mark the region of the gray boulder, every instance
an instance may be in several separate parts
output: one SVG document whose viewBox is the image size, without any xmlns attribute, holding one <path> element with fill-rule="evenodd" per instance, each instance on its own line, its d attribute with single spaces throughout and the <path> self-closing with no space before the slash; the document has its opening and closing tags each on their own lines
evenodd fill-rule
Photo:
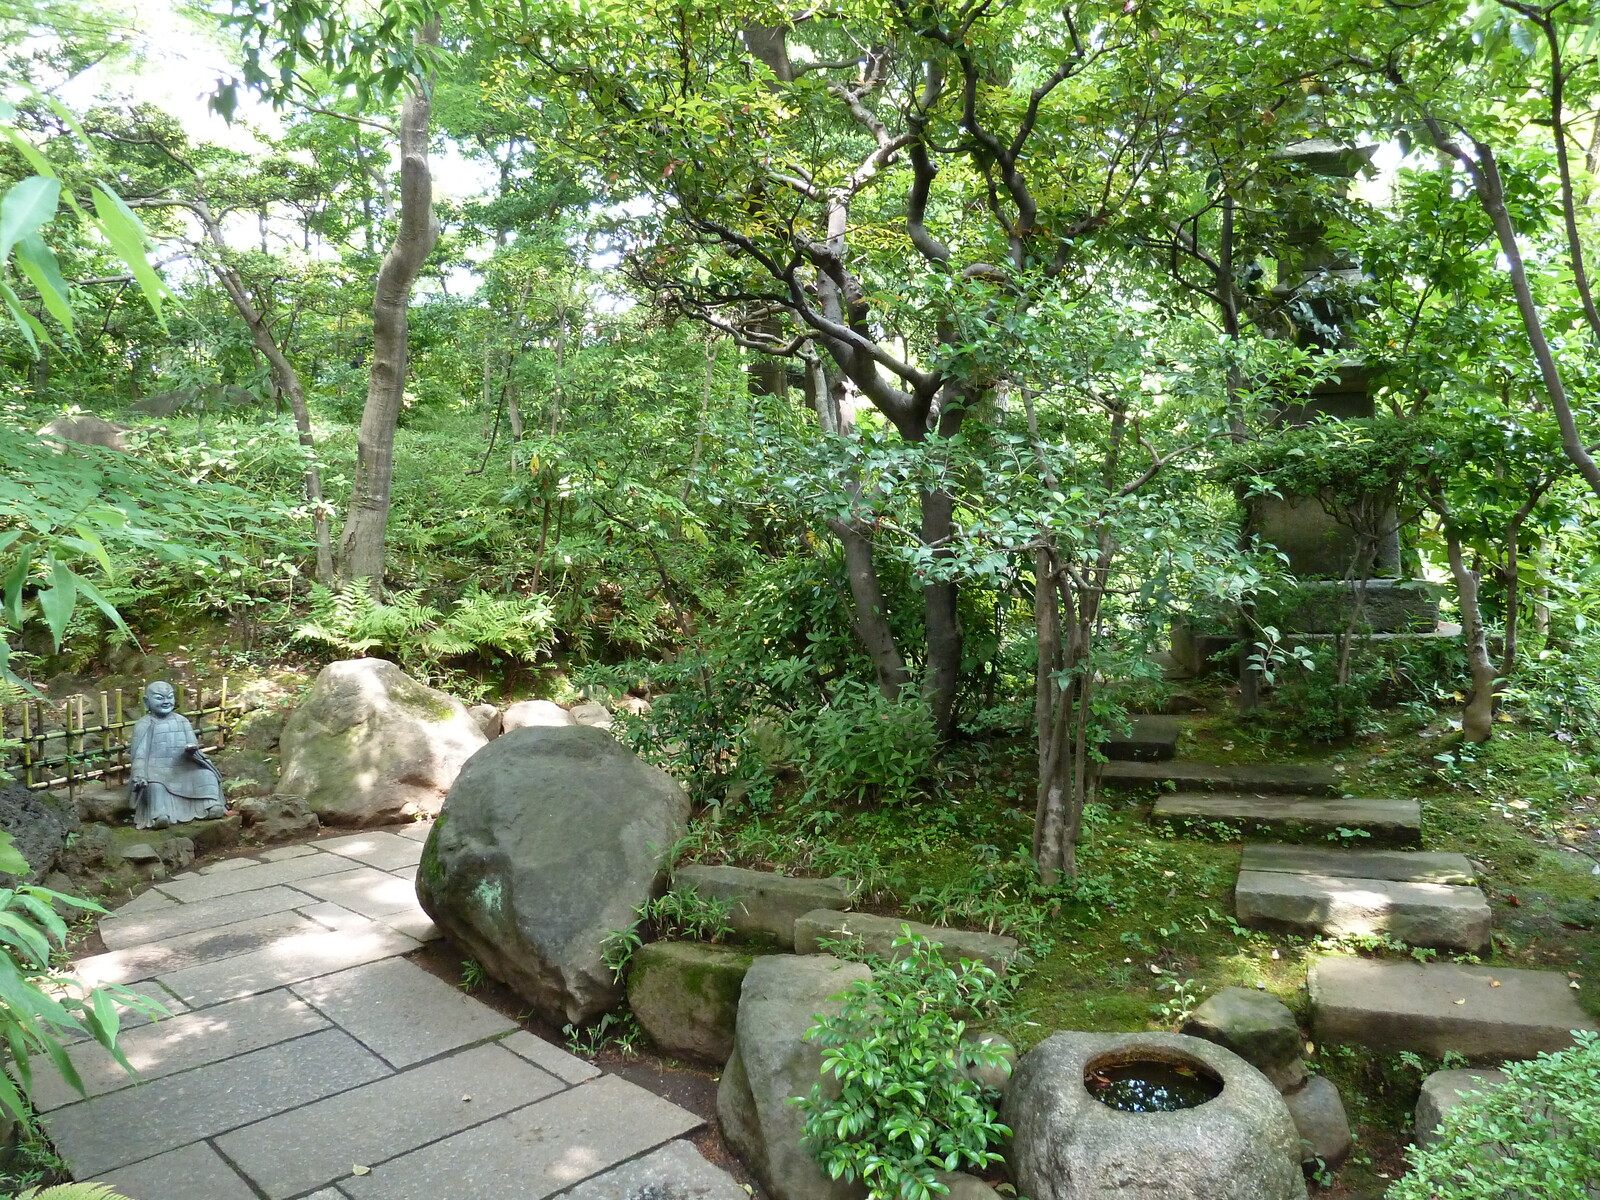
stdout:
<svg viewBox="0 0 1600 1200">
<path fill-rule="evenodd" d="M 1423 1081 L 1415 1111 L 1415 1140 L 1418 1147 L 1429 1148 L 1437 1142 L 1439 1128 L 1446 1114 L 1470 1094 L 1486 1092 L 1505 1083 L 1505 1075 L 1500 1069 L 1479 1069 L 1449 1070 L 1433 1072 Z"/>
<path fill-rule="evenodd" d="M 701 896 L 727 902 L 730 906 L 729 920 L 739 938 L 769 939 L 787 950 L 795 947 L 795 920 L 812 910 L 841 908 L 850 902 L 854 889 L 850 881 L 840 877 L 815 878 L 786 876 L 724 865 L 686 865 L 674 870 L 673 885 L 677 888 L 692 888 Z"/>
<path fill-rule="evenodd" d="M 1059 1032 L 1022 1056 L 1003 1103 L 1002 1119 L 1015 1131 L 1007 1160 L 1019 1194 L 1034 1200 L 1303 1200 L 1307 1195 L 1297 1131 L 1280 1094 L 1263 1075 L 1237 1055 L 1210 1042 L 1175 1034 L 1100 1034 Z M 1086 1073 L 1103 1065 L 1146 1059 L 1182 1066 L 1222 1081 L 1220 1094 L 1194 1107 L 1170 1112 L 1122 1112 L 1101 1103 L 1085 1086 Z"/>
<path fill-rule="evenodd" d="M 38 430 L 38 436 L 48 440 L 95 446 L 120 451 L 127 451 L 123 435 L 129 431 L 130 427 L 113 423 L 91 415 L 78 415 L 57 418 Z"/>
<path fill-rule="evenodd" d="M 573 706 L 569 711 L 571 719 L 578 725 L 589 726 L 608 730 L 612 727 L 613 719 L 609 710 L 602 704 L 592 701 L 588 701 Z"/>
<path fill-rule="evenodd" d="M 723 1073 L 718 1093 L 718 1115 L 725 1141 L 751 1170 L 773 1200 L 858 1200 L 866 1193 L 863 1185 L 828 1179 L 801 1142 L 805 1115 L 789 1100 L 808 1094 L 819 1083 L 835 1083 L 821 1077 L 821 1048 L 803 1039 L 818 1014 L 836 1014 L 843 1008 L 840 996 L 854 981 L 871 978 L 867 967 L 825 955 L 798 956 L 776 955 L 758 958 L 745 977 L 740 1000 L 734 1051 Z"/>
<path fill-rule="evenodd" d="M 508 733 L 519 728 L 564 727 L 575 724 L 570 713 L 559 705 L 547 700 L 527 700 L 510 704 L 502 713 L 502 732 Z"/>
<path fill-rule="evenodd" d="M 1352 1139 L 1348 1118 L 1337 1087 L 1324 1077 L 1312 1076 L 1299 1088 L 1284 1094 L 1284 1098 L 1301 1140 L 1303 1162 L 1309 1166 L 1319 1161 L 1329 1170 L 1336 1171 L 1342 1167 L 1351 1149 Z"/>
<path fill-rule="evenodd" d="M 306 698 L 294 711 L 282 729 L 279 794 L 303 799 L 324 824 L 358 826 L 386 824 L 436 812 L 464 763 L 488 741 L 459 700 L 419 683 L 393 663 L 380 659 L 354 659 L 329 664 L 318 676 Z"/>
<path fill-rule="evenodd" d="M 253 842 L 261 844 L 302 840 L 313 837 L 320 828 L 320 820 L 303 799 L 282 795 L 261 795 L 246 798 L 240 801 L 237 807 L 244 826 L 244 834 Z"/>
<path fill-rule="evenodd" d="M 504 730 L 502 714 L 498 708 L 491 704 L 483 703 L 468 707 L 467 711 L 477 723 L 486 739 L 492 740 L 500 735 Z"/>
<path fill-rule="evenodd" d="M 1293 1013 L 1279 998 L 1268 992 L 1229 986 L 1219 991 L 1199 1005 L 1181 1028 L 1182 1033 L 1216 1043 L 1245 1059 L 1263 1073 L 1281 1090 L 1286 1091 L 1300 1086 L 1308 1076 L 1302 1057 L 1303 1039 Z"/>
<path fill-rule="evenodd" d="M 518 729 L 502 735 L 469 760 L 454 783 L 426 843 L 416 883 L 419 902 L 441 930 L 494 977 L 510 985 L 548 1022 L 581 1024 L 618 1005 L 623 991 L 601 956 L 607 934 L 632 927 L 639 906 L 665 889 L 664 854 L 685 834 L 690 804 L 681 787 L 662 771 L 648 765 L 601 731 L 571 727 Z"/>
<path fill-rule="evenodd" d="M 30 870 L 21 882 L 36 883 L 54 870 L 66 844 L 68 834 L 77 828 L 78 819 L 75 805 L 64 795 L 33 791 L 20 784 L 9 784 L 0 788 L 0 829 L 11 835 L 16 848 L 29 865 Z M 8 880 L 13 877 L 0 875 L 0 880 Z"/>
<path fill-rule="evenodd" d="M 627 983 L 628 1006 L 652 1042 L 664 1053 L 720 1066 L 726 1063 L 733 1050 L 734 1033 L 742 983 L 753 961 L 751 955 L 731 947 L 691 942 L 657 942 L 641 946 L 632 956 Z"/>
</svg>

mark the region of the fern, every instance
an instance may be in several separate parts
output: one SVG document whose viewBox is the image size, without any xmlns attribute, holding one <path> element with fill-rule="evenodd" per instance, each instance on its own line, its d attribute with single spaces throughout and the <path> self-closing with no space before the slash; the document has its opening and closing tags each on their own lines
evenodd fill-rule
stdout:
<svg viewBox="0 0 1600 1200">
<path fill-rule="evenodd" d="M 419 590 L 395 592 L 385 601 L 374 598 L 365 581 L 357 580 L 331 587 L 312 585 L 307 619 L 296 629 L 296 637 L 329 645 L 343 653 L 361 656 L 373 650 L 384 652 L 409 668 L 433 666 L 446 659 L 492 653 L 533 663 L 553 641 L 554 616 L 546 597 L 494 596 L 475 589 L 468 592 L 448 614 L 421 602 Z"/>
<path fill-rule="evenodd" d="M 41 1189 L 31 1188 L 15 1196 L 12 1200 L 129 1200 L 119 1193 L 113 1192 L 109 1185 L 98 1183 L 70 1183 Z"/>
</svg>

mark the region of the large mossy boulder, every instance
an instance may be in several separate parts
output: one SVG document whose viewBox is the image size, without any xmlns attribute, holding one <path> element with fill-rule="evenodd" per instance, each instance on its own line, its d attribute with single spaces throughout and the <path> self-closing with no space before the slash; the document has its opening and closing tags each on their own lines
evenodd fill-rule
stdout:
<svg viewBox="0 0 1600 1200">
<path fill-rule="evenodd" d="M 652 1042 L 665 1053 L 722 1067 L 731 1055 L 742 983 L 754 959 L 749 953 L 732 947 L 691 942 L 654 942 L 635 950 L 628 973 L 627 996 L 629 1007 Z"/>
<path fill-rule="evenodd" d="M 276 790 L 279 795 L 300 798 L 323 824 L 353 826 L 385 824 L 437 811 L 465 762 L 488 741 L 460 701 L 410 678 L 398 665 L 379 658 L 338 661 L 322 669 L 307 696 L 287 720 L 280 738 L 281 776 Z"/>
<path fill-rule="evenodd" d="M 28 863 L 30 870 L 22 882 L 35 883 L 53 871 L 71 833 L 78 825 L 75 805 L 62 793 L 34 792 L 18 782 L 0 787 L 0 829 L 11 835 L 16 849 Z M 0 881 L 11 880 L 10 876 L 0 875 Z"/>
<path fill-rule="evenodd" d="M 504 734 L 470 759 L 456 780 L 425 846 L 416 884 L 420 903 L 440 929 L 492 976 L 514 988 L 546 1021 L 582 1024 L 616 1006 L 623 992 L 601 952 L 608 933 L 632 928 L 639 905 L 665 890 L 667 851 L 685 834 L 690 805 L 682 788 L 664 772 L 643 762 L 602 730 L 573 726 L 517 729 Z"/>
<path fill-rule="evenodd" d="M 867 966 L 822 954 L 804 956 L 774 955 L 757 959 L 745 976 L 739 1005 L 734 1050 L 724 1070 L 718 1093 L 718 1116 L 725 1141 L 750 1169 L 773 1200 L 859 1200 L 867 1191 L 861 1184 L 829 1179 L 801 1142 L 806 1116 L 791 1100 L 808 1094 L 819 1083 L 837 1095 L 837 1080 L 821 1077 L 821 1048 L 804 1038 L 819 1014 L 836 1015 L 843 1007 L 842 993 L 855 981 L 871 978 Z"/>
</svg>

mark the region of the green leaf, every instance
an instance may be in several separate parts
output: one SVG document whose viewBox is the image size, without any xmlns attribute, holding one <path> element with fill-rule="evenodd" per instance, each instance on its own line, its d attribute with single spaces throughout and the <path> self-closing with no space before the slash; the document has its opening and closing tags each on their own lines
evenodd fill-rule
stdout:
<svg viewBox="0 0 1600 1200">
<path fill-rule="evenodd" d="M 168 290 L 150 265 L 146 256 L 147 236 L 138 218 L 120 197 L 103 184 L 96 184 L 92 192 L 99 227 L 118 256 L 128 266 L 158 321 L 165 327 L 160 298 Z"/>
<path fill-rule="evenodd" d="M 38 599 L 42 613 L 51 632 L 55 648 L 59 650 L 66 627 L 76 603 L 78 580 L 66 563 L 56 559 L 51 565 L 51 578 L 52 586 L 40 592 Z"/>
<path fill-rule="evenodd" d="M 0 203 L 0 262 L 7 258 L 19 240 L 37 231 L 53 217 L 58 207 L 61 188 L 58 180 L 38 175 L 23 179 L 8 189 Z"/>
<path fill-rule="evenodd" d="M 70 303 L 70 289 L 62 275 L 55 254 L 36 232 L 19 239 L 16 250 L 16 264 L 35 286 L 46 308 L 69 333 L 73 330 L 73 316 Z"/>
<path fill-rule="evenodd" d="M 14 628 L 20 628 L 22 624 L 22 590 L 28 578 L 32 562 L 33 546 L 23 546 L 19 557 L 0 584 L 0 601 L 7 621 Z"/>
<path fill-rule="evenodd" d="M 0 873 L 15 875 L 24 875 L 30 870 L 30 866 L 20 852 L 16 849 L 14 837 L 8 832 L 0 831 Z"/>
</svg>

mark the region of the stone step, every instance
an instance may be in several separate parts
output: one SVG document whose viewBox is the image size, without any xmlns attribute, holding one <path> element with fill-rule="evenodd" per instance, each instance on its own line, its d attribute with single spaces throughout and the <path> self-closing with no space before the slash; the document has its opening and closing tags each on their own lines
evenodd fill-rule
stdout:
<svg viewBox="0 0 1600 1200">
<path fill-rule="evenodd" d="M 1173 761 L 1169 762 L 1112 762 L 1104 764 L 1101 771 L 1101 783 L 1122 786 L 1171 785 L 1184 791 L 1305 794 L 1337 796 L 1342 789 L 1338 776 L 1327 768 L 1314 765 L 1288 764 L 1210 764 L 1194 762 Z"/>
<path fill-rule="evenodd" d="M 1108 760 L 1116 762 L 1164 762 L 1172 759 L 1176 752 L 1176 744 L 1182 730 L 1182 720 L 1171 716 L 1146 715 L 1131 717 L 1129 733 L 1113 735 L 1100 745 L 1099 750 Z"/>
<path fill-rule="evenodd" d="M 1477 883 L 1477 872 L 1465 855 L 1453 853 L 1311 846 L 1259 843 L 1244 846 L 1240 871 L 1267 871 L 1417 883 L 1467 885 Z"/>
<path fill-rule="evenodd" d="M 1280 872 L 1240 871 L 1234 901 L 1238 922 L 1248 928 L 1307 936 L 1387 934 L 1412 945 L 1475 954 L 1486 953 L 1490 946 L 1491 914 L 1483 893 L 1476 887 Z"/>
<path fill-rule="evenodd" d="M 1520 1059 L 1570 1046 L 1572 1030 L 1595 1030 L 1596 1024 L 1581 1009 L 1565 975 L 1555 972 L 1456 964 L 1383 961 L 1324 955 L 1314 961 L 1308 973 L 1313 1034 L 1318 1043 L 1361 1045 L 1380 1052 L 1410 1051 L 1441 1057 L 1452 1050 L 1478 1063 Z"/>
<path fill-rule="evenodd" d="M 892 961 L 904 955 L 892 945 L 907 926 L 914 933 L 940 945 L 940 957 L 952 963 L 962 959 L 975 960 L 1003 974 L 1019 953 L 1019 942 L 1008 936 L 930 925 L 897 917 L 831 910 L 818 910 L 806 914 L 797 920 L 794 927 L 796 953 L 802 955 L 826 952 L 822 940 L 858 939 L 864 952 Z"/>
<path fill-rule="evenodd" d="M 1415 800 L 1395 800 L 1212 793 L 1177 793 L 1159 799 L 1152 810 L 1151 822 L 1181 831 L 1200 825 L 1221 825 L 1244 837 L 1268 837 L 1280 840 L 1318 841 L 1341 837 L 1340 830 L 1364 831 L 1368 836 L 1360 839 L 1366 845 L 1407 848 L 1421 844 L 1421 807 Z"/>
<path fill-rule="evenodd" d="M 730 904 L 729 920 L 739 940 L 770 941 L 787 950 L 795 945 L 795 920 L 816 909 L 842 908 L 851 901 L 857 884 L 842 877 L 812 877 L 790 876 L 730 866 L 690 864 L 678 867 L 673 874 L 674 888 L 691 888 L 704 897 Z"/>
</svg>

